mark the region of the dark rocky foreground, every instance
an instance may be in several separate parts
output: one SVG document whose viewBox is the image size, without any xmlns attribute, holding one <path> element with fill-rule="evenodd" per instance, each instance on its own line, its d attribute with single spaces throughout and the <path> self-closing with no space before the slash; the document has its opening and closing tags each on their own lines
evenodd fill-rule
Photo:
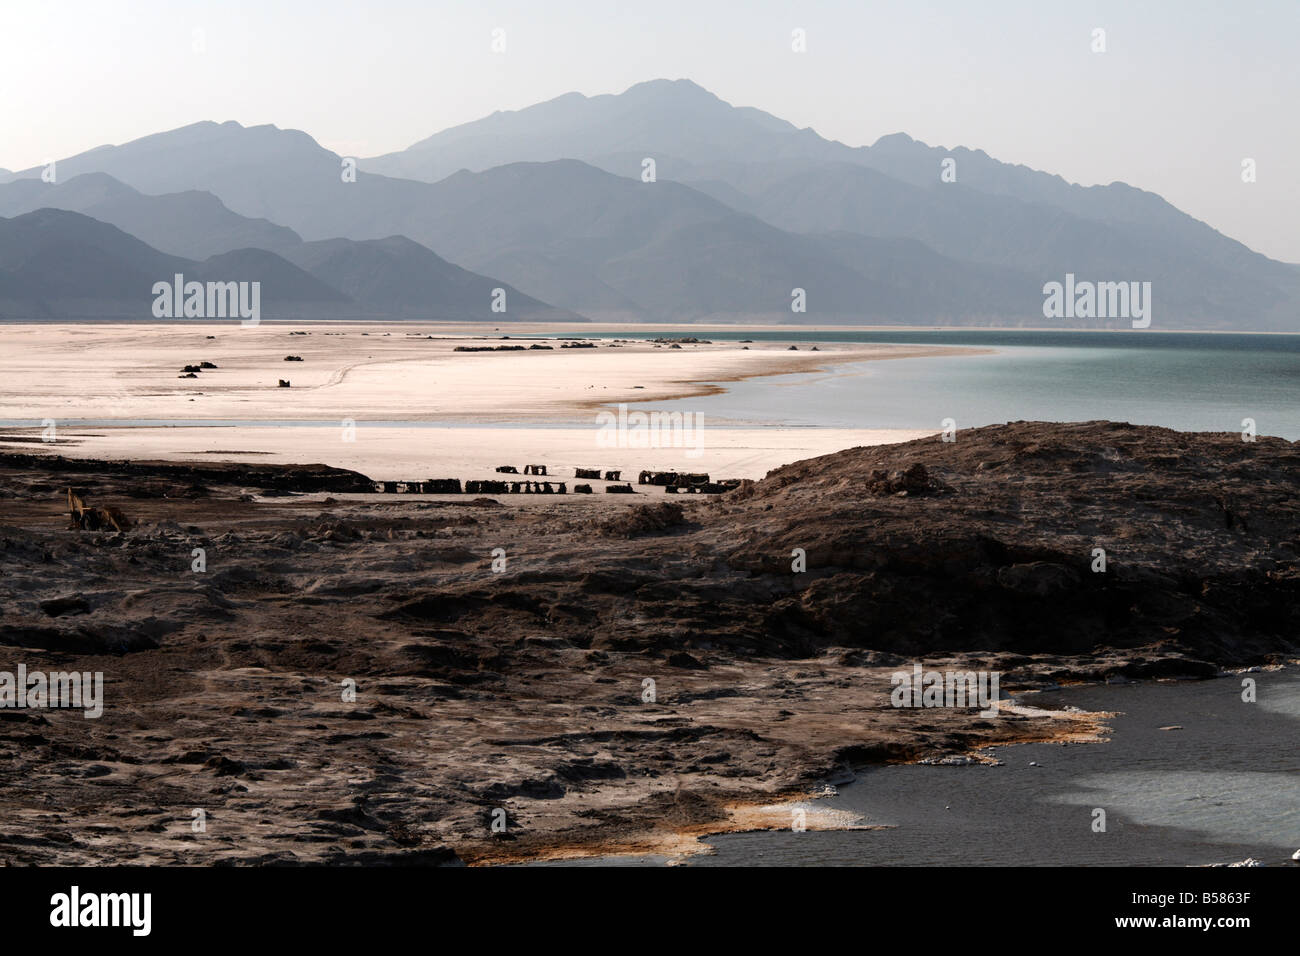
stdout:
<svg viewBox="0 0 1300 956">
<path fill-rule="evenodd" d="M 511 502 L 345 494 L 361 476 L 320 467 L 56 463 L 38 455 L 0 456 L 0 669 L 103 671 L 105 713 L 0 710 L 0 861 L 52 863 L 476 862 L 599 850 L 679 850 L 695 835 L 755 824 L 750 807 L 798 795 L 860 763 L 967 753 L 992 742 L 1083 738 L 1098 728 L 1086 717 L 1018 711 L 984 719 L 972 709 L 893 709 L 889 674 L 912 667 L 999 670 L 1003 689 L 1108 677 L 1213 676 L 1224 667 L 1284 662 L 1300 654 L 1300 453 L 1291 442 L 1110 424 L 1019 423 L 797 462 L 717 499 L 640 502 L 622 495 Z M 72 483 L 93 504 L 118 506 L 137 523 L 126 535 L 67 530 L 63 489 Z M 193 548 L 205 550 L 206 571 L 192 571 Z M 807 571 L 791 572 L 794 550 L 805 552 Z M 1095 548 L 1106 550 L 1106 571 L 1093 572 Z M 492 570 L 495 548 L 505 549 L 505 571 Z M 205 811 L 206 831 L 193 832 L 194 810 Z M 506 833 L 491 831 L 504 809 Z"/>
</svg>

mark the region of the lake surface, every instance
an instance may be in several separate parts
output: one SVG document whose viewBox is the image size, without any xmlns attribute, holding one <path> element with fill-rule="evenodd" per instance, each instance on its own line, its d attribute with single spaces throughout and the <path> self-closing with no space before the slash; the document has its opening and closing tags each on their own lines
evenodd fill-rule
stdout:
<svg viewBox="0 0 1300 956">
<path fill-rule="evenodd" d="M 1092 744 L 1031 744 L 991 749 L 1003 766 L 894 765 L 866 770 L 832 797 L 816 803 L 861 814 L 864 823 L 891 827 L 866 831 L 777 831 L 722 835 L 708 839 L 716 854 L 689 857 L 690 866 L 785 865 L 1206 865 L 1255 858 L 1267 864 L 1285 864 L 1300 845 L 1300 673 L 1292 671 L 1249 674 L 1213 680 L 1074 687 L 1021 698 L 1032 705 L 1122 712 L 1110 721 L 1111 740 Z M 580 862 L 584 864 L 658 865 L 663 858 L 622 858 Z M 1257 703 L 1241 701 L 1241 679 L 1257 680 Z M 1105 810 L 1106 832 L 1093 832 L 1094 808 Z"/>
<path fill-rule="evenodd" d="M 715 856 L 692 858 L 691 865 L 775 864 L 780 865 L 1198 865 L 1234 862 L 1251 856 L 1270 864 L 1286 863 L 1300 844 L 1300 673 L 1271 672 L 1242 675 L 1257 680 L 1258 703 L 1241 702 L 1241 676 L 1205 681 L 1077 687 L 1023 698 L 1027 702 L 1123 712 L 1111 721 L 1111 741 L 1097 744 L 1036 744 L 993 749 L 1004 766 L 890 766 L 866 771 L 827 802 L 894 829 L 873 831 L 740 834 L 714 837 Z M 1093 809 L 1106 811 L 1106 833 L 1092 832 Z"/>
<path fill-rule="evenodd" d="M 962 428 L 1019 420 L 1076 421 L 1104 419 L 1198 431 L 1241 431 L 1243 418 L 1254 418 L 1258 434 L 1300 440 L 1300 336 L 1189 333 L 944 331 L 796 332 L 700 332 L 697 337 L 713 340 L 793 341 L 808 344 L 839 342 L 978 346 L 997 350 L 992 354 L 876 361 L 836 367 L 824 374 L 776 376 L 727 384 L 726 394 L 653 405 L 658 409 L 702 412 L 706 421 L 861 428 L 939 429 L 946 417 Z M 681 330 L 669 333 L 649 332 L 634 337 L 681 336 Z"/>
</svg>

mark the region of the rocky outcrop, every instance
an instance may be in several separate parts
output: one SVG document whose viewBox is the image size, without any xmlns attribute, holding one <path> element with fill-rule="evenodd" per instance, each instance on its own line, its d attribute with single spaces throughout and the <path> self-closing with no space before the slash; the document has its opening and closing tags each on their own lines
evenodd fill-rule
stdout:
<svg viewBox="0 0 1300 956">
<path fill-rule="evenodd" d="M 144 460 L 114 461 L 63 457 L 55 455 L 32 455 L 0 452 L 0 474 L 20 470 L 32 470 L 62 475 L 71 474 L 96 475 L 119 484 L 126 495 L 133 484 L 146 485 L 160 478 L 195 485 L 204 483 L 239 485 L 297 491 L 368 492 L 373 490 L 373 482 L 361 473 L 320 464 L 276 465 L 235 462 L 173 462 Z"/>
<path fill-rule="evenodd" d="M 975 649 L 1085 653 L 1096 647 L 1134 647 L 1153 643 L 1216 661 L 1251 658 L 1292 647 L 1300 626 L 1300 449 L 1278 438 L 1244 442 L 1239 434 L 1204 434 L 1099 422 L 1079 424 L 1016 423 L 959 433 L 954 443 L 933 439 L 849 451 L 777 469 L 762 481 L 722 499 L 718 521 L 731 527 L 735 545 L 725 549 L 727 562 L 769 583 L 799 579 L 785 599 L 768 602 L 767 624 L 779 643 L 800 646 L 853 645 L 908 652 Z M 805 549 L 806 575 L 788 577 L 792 549 Z"/>
</svg>

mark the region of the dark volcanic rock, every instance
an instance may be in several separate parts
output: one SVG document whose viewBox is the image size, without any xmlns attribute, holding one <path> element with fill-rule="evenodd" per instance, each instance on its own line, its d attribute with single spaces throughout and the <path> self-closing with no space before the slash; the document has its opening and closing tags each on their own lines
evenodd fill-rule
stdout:
<svg viewBox="0 0 1300 956">
<path fill-rule="evenodd" d="M 600 523 L 599 528 L 602 533 L 610 536 L 630 538 L 650 534 L 661 534 L 682 524 L 685 519 L 682 505 L 676 502 L 658 502 L 653 504 L 638 505 Z"/>
<path fill-rule="evenodd" d="M 1008 691 L 1076 680 L 1214 677 L 1223 666 L 1279 663 L 1297 655 L 1300 617 L 1300 453 L 1292 442 L 1101 423 L 1017 423 L 795 462 L 727 494 L 654 503 L 570 495 L 545 508 L 488 502 L 373 502 L 363 476 L 326 467 L 87 462 L 35 455 L 0 455 L 0 646 L 17 661 L 106 674 L 104 712 L 97 720 L 2 713 L 5 831 L 0 862 L 185 864 L 432 863 L 518 858 L 576 845 L 653 851 L 652 833 L 726 829 L 734 806 L 764 806 L 861 763 L 958 753 L 983 744 L 1047 740 L 1096 727 L 1083 715 L 977 717 L 959 708 L 904 712 L 889 706 L 890 673 L 913 665 L 998 670 Z M 125 535 L 67 531 L 60 498 L 70 472 L 102 502 L 129 498 L 137 529 Z M 240 497 L 247 486 L 339 495 L 326 514 L 310 495 Z M 190 832 L 191 812 L 209 811 L 207 836 Z M 206 548 L 207 571 L 191 571 L 192 548 Z M 505 833 L 487 825 L 494 810 L 508 812 Z M 508 551 L 508 569 L 493 571 L 495 548 Z M 173 496 L 195 482 L 207 495 Z"/>
<path fill-rule="evenodd" d="M 29 468 L 55 473 L 97 473 L 139 479 L 163 477 L 199 488 L 206 482 L 300 491 L 373 492 L 373 481 L 360 473 L 319 464 L 285 466 L 227 462 L 198 463 L 151 461 L 108 461 L 47 455 L 26 455 L 0 452 L 0 468 Z"/>
<path fill-rule="evenodd" d="M 886 471 L 874 468 L 866 482 L 866 493 L 872 496 L 880 496 L 894 494 L 927 494 L 939 491 L 944 487 L 931 477 L 925 465 L 918 462 L 911 465 L 905 470 Z"/>
<path fill-rule="evenodd" d="M 941 650 L 1007 649 L 1025 652 L 1086 653 L 1096 647 L 1135 647 L 1160 639 L 1200 658 L 1241 661 L 1295 648 L 1300 626 L 1300 568 L 1295 543 L 1300 527 L 1300 453 L 1293 444 L 1273 437 L 1245 443 L 1239 434 L 1191 434 L 1162 429 L 1101 422 L 1077 424 L 1016 423 L 961 432 L 953 443 L 927 439 L 897 445 L 855 449 L 784 467 L 723 503 L 727 559 L 788 598 L 769 601 L 765 622 L 782 646 L 854 646 L 911 653 Z M 795 547 L 806 550 L 808 573 L 790 574 L 788 556 Z M 945 492 L 932 498 L 914 494 L 938 483 Z M 1105 570 L 1094 570 L 1097 549 L 1105 550 Z"/>
<path fill-rule="evenodd" d="M 64 614 L 78 614 L 87 613 L 90 608 L 88 602 L 82 597 L 75 595 L 66 595 L 41 601 L 39 606 L 44 613 L 52 617 L 57 617 Z"/>
</svg>

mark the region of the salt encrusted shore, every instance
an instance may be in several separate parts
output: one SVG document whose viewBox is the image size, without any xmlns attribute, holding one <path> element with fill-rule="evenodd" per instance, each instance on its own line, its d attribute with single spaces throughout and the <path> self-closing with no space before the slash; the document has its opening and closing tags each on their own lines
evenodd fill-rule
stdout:
<svg viewBox="0 0 1300 956">
<path fill-rule="evenodd" d="M 946 355 L 956 358 L 984 350 L 933 346 L 810 344 L 792 330 L 782 342 L 710 342 L 701 330 L 666 337 L 683 341 L 585 340 L 586 328 L 572 328 L 564 339 L 544 338 L 542 329 L 396 325 L 270 324 L 246 329 L 230 324 L 105 324 L 0 324 L 0 423 L 0 450 L 30 447 L 53 423 L 58 444 L 43 450 L 71 457 L 191 461 L 321 462 L 388 480 L 437 477 L 485 479 L 500 465 L 546 460 L 571 474 L 574 469 L 707 471 L 718 477 L 757 478 L 782 464 L 855 446 L 907 440 L 927 432 L 901 429 L 801 428 L 717 421 L 689 409 L 685 433 L 607 447 L 599 415 L 654 410 L 660 402 L 703 397 L 745 378 L 832 371 L 858 363 Z"/>
<path fill-rule="evenodd" d="M 630 339 L 593 341 L 593 348 L 565 348 L 584 339 L 577 329 L 566 339 L 546 338 L 527 328 L 493 329 L 403 325 L 269 324 L 247 329 L 229 324 L 0 324 L 0 419 L 232 420 L 409 421 L 470 424 L 592 421 L 592 410 L 619 402 L 657 402 L 715 393 L 731 382 L 754 377 L 824 370 L 847 363 L 925 356 L 975 354 L 985 350 L 952 346 L 810 343 L 794 332 L 780 342 L 650 342 Z M 280 379 L 291 381 L 291 388 L 278 388 Z"/>
</svg>

